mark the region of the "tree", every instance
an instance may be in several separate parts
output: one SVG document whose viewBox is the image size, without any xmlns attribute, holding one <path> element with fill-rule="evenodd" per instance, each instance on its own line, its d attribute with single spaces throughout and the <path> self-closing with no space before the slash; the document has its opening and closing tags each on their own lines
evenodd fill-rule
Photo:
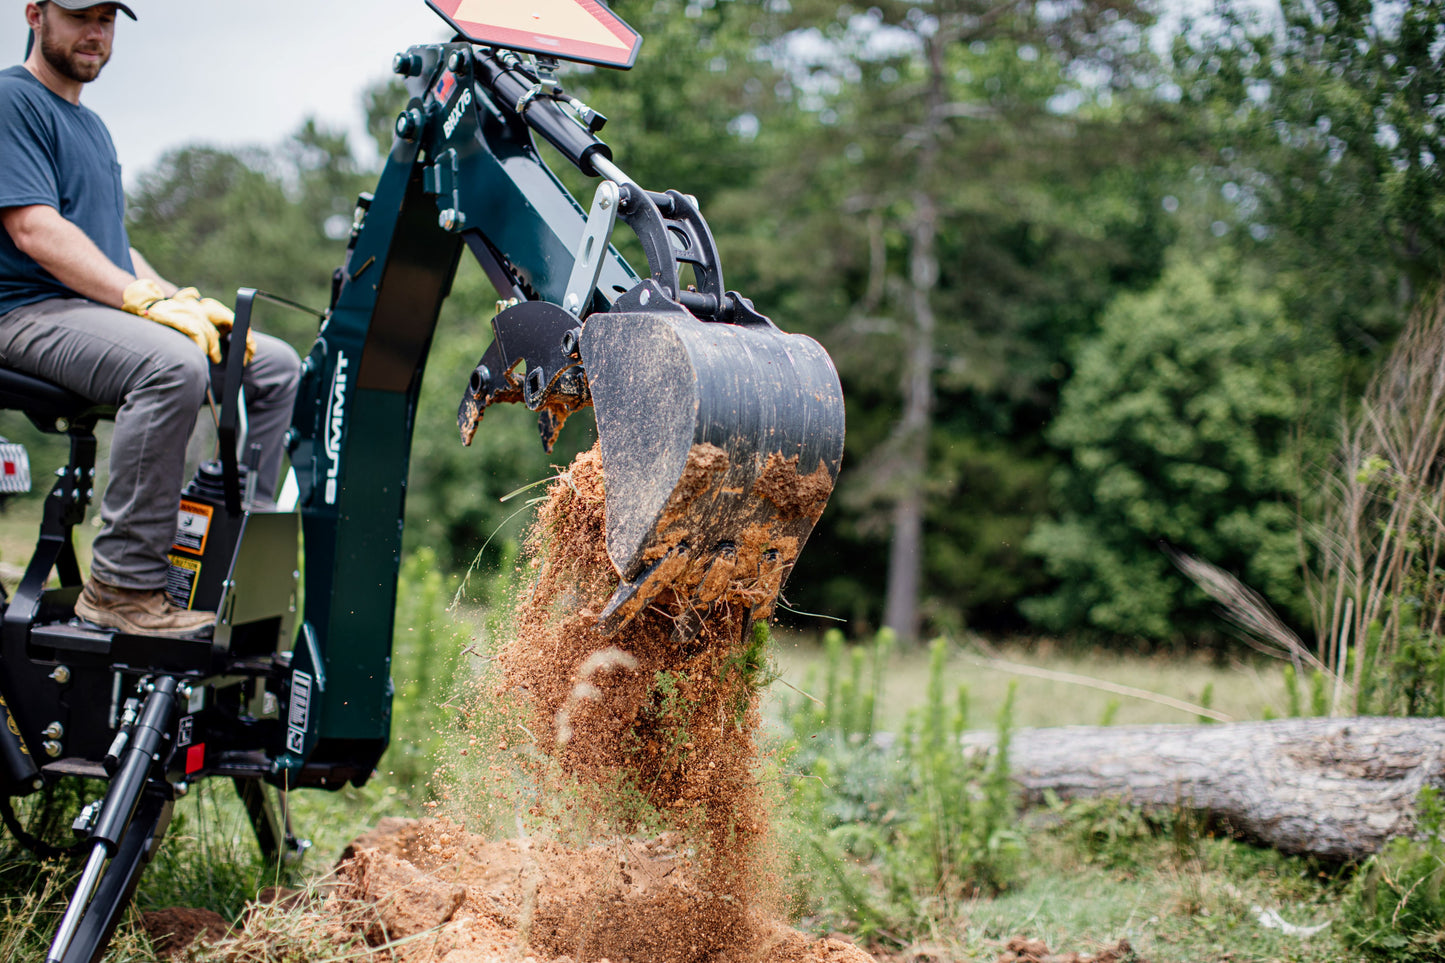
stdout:
<svg viewBox="0 0 1445 963">
<path fill-rule="evenodd" d="M 1042 574 L 1017 547 L 1041 503 L 1036 483 L 1051 462 L 1040 436 L 1074 341 L 1092 328 L 1100 308 L 1119 287 L 1145 284 L 1157 274 L 1169 229 L 1154 193 L 1152 112 L 1130 92 L 1150 60 L 1141 39 L 1147 16 L 1132 4 L 955 3 L 882 3 L 856 15 L 821 3 L 799 3 L 776 49 L 796 62 L 789 76 L 809 119 L 800 129 L 806 163 L 768 172 L 768 197 L 788 197 L 772 244 L 762 243 L 756 256 L 778 264 L 792 251 L 808 270 L 790 279 L 800 312 L 833 319 L 821 333 L 840 364 L 849 404 L 849 456 L 840 488 L 841 518 L 825 536 L 848 555 L 853 574 L 831 578 L 832 595 L 872 598 L 866 580 L 887 578 L 882 620 L 905 639 L 917 638 L 925 618 L 943 625 L 967 612 L 1008 620 L 1020 589 L 1038 587 Z M 940 521 L 951 534 L 991 540 L 965 546 L 926 534 Z M 969 577 L 1001 561 L 1008 574 L 988 584 Z M 879 541 L 886 543 L 886 565 L 877 562 Z"/>
<path fill-rule="evenodd" d="M 328 217 L 342 217 L 347 227 L 359 192 L 372 184 L 373 176 L 353 159 L 346 135 L 323 130 L 309 120 L 283 144 L 271 149 L 249 148 L 234 152 L 208 147 L 186 147 L 166 154 L 153 169 L 144 172 L 128 201 L 127 226 L 133 243 L 167 278 L 229 303 L 240 286 L 254 287 L 297 300 L 318 310 L 327 307 L 331 272 L 344 255 L 345 234 L 339 230 L 328 236 Z M 266 307 L 262 326 L 304 349 L 315 334 L 316 318 Z"/>
<path fill-rule="evenodd" d="M 1025 601 L 1024 612 L 1039 624 L 1059 631 L 1087 626 L 1107 633 L 1166 641 L 1212 630 L 1216 618 L 1160 549 L 1169 545 L 1231 571 L 1297 618 L 1303 614 L 1296 515 L 1298 464 L 1293 438 L 1315 365 L 1324 363 L 1299 324 L 1288 319 L 1276 298 L 1249 283 L 1249 274 L 1226 257 L 1204 264 L 1177 259 L 1152 290 L 1119 298 L 1106 313 L 1098 336 L 1081 350 L 1074 375 L 1062 393 L 1059 414 L 1049 429 L 1049 439 L 1070 456 L 1056 478 L 1056 494 L 1064 508 L 1059 519 L 1041 521 L 1029 536 L 1028 547 L 1041 555 L 1060 585 L 1052 594 Z"/>
<path fill-rule="evenodd" d="M 1445 93 L 1445 64 L 1437 54 L 1445 38 L 1445 11 L 1433 0 L 1374 3 L 1369 0 L 1283 0 L 1273 10 L 1234 0 L 1220 4 L 1215 16 L 1183 31 L 1174 46 L 1181 111 L 1196 118 L 1195 138 L 1211 180 L 1232 203 L 1238 246 L 1272 268 L 1291 313 L 1368 364 L 1398 331 L 1414 297 L 1445 273 L 1445 129 L 1438 120 Z"/>
</svg>

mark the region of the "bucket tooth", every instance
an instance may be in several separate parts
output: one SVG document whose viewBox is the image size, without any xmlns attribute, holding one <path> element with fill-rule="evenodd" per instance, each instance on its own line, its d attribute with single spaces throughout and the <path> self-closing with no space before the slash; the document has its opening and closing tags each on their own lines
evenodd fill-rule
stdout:
<svg viewBox="0 0 1445 963">
<path fill-rule="evenodd" d="M 624 625 L 644 609 L 661 593 L 675 584 L 680 574 L 686 571 L 691 561 L 687 543 L 677 543 L 660 559 L 631 580 L 623 580 L 610 598 L 599 617 L 598 623 L 603 631 L 610 634 Z"/>
<path fill-rule="evenodd" d="M 710 605 L 723 595 L 733 579 L 738 556 L 736 548 L 732 543 L 723 543 L 709 563 L 700 580 L 693 596 L 695 602 Z"/>
<path fill-rule="evenodd" d="M 785 560 L 778 550 L 768 550 L 763 553 L 759 563 L 756 587 L 756 593 L 760 600 L 754 611 L 753 616 L 755 620 L 765 620 L 771 617 L 775 609 L 776 601 L 784 582 L 792 567 L 792 560 Z"/>
</svg>

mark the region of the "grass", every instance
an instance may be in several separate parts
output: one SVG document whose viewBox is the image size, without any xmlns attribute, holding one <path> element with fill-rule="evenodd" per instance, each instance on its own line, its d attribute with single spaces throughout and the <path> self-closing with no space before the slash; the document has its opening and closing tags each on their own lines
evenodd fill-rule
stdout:
<svg viewBox="0 0 1445 963">
<path fill-rule="evenodd" d="M 1001 890 L 927 886 L 927 855 L 911 866 L 910 833 L 895 813 L 868 817 L 869 800 L 890 798 L 900 777 L 881 759 L 844 770 L 824 794 L 846 789 L 855 815 L 817 798 L 814 813 L 828 809 L 852 855 L 836 878 L 856 887 L 851 903 L 821 881 L 795 908 L 802 925 L 819 931 L 870 932 L 884 949 L 912 948 L 944 963 L 994 960 L 1010 936 L 1043 939 L 1053 951 L 1095 952 L 1125 938 L 1148 960 L 1313 961 L 1355 959 L 1330 928 L 1312 936 L 1290 935 L 1260 922 L 1267 910 L 1298 926 L 1333 920 L 1349 884 L 1328 868 L 1207 835 L 1183 817 L 1151 820 L 1120 804 L 1074 804 L 1024 814 L 1003 834 L 988 834 L 976 858 L 987 861 L 992 838 L 1003 839 L 1011 852 Z M 201 783 L 180 805 L 170 837 L 144 880 L 137 907 L 204 906 L 234 919 L 259 888 L 274 884 L 315 885 L 349 841 L 385 816 L 421 814 L 444 793 L 480 790 L 487 774 L 470 772 L 476 788 L 430 778 L 439 756 L 450 753 L 451 711 L 441 697 L 468 644 L 491 630 L 486 602 L 499 602 L 506 579 L 487 576 L 472 583 L 499 587 L 475 608 L 446 613 L 451 587 L 424 555 L 407 560 L 393 667 L 397 694 L 392 746 L 371 783 L 335 793 L 297 791 L 290 798 L 296 830 L 316 843 L 302 874 L 291 874 L 258 859 L 250 828 L 227 782 Z M 1012 689 L 1011 725 L 1195 723 L 1195 712 L 1059 680 L 1060 672 L 1165 695 L 1241 720 L 1285 714 L 1289 699 L 1278 664 L 1083 651 L 1045 641 L 1016 639 L 988 652 L 949 644 L 932 670 L 927 650 L 890 652 L 881 666 L 867 731 L 925 734 L 917 722 L 932 697 L 978 728 L 1000 717 Z M 770 651 L 777 680 L 765 691 L 770 734 L 786 738 L 790 703 L 861 697 L 875 692 L 868 658 L 859 659 L 860 679 L 847 666 L 829 673 L 826 649 L 809 639 L 778 634 Z M 11 858 L 0 867 L 0 959 L 38 958 L 55 925 L 65 873 L 42 872 Z M 40 500 L 32 497 L 0 515 L 0 561 L 21 565 L 32 546 Z M 954 778 L 933 760 L 922 786 L 936 798 L 940 785 L 956 795 L 989 794 L 983 771 Z M 111 960 L 151 961 L 155 956 L 132 919 L 121 927 Z M 1000 661 L 1056 673 L 1041 679 L 999 668 Z M 899 847 L 886 868 L 869 847 L 880 841 Z M 796 808 L 778 812 L 780 821 L 814 818 Z M 883 821 L 872 836 L 855 831 L 869 817 Z M 819 826 L 788 824 L 798 842 Z M 949 818 L 971 819 L 967 805 Z M 864 905 L 873 916 L 861 921 L 855 911 Z M 966 684 L 966 699 L 948 696 Z"/>
<path fill-rule="evenodd" d="M 1361 959 L 1342 941 L 1348 872 L 1214 836 L 1189 812 L 1148 816 L 1119 801 L 1093 800 L 1058 803 L 1022 814 L 1000 834 L 986 770 L 959 760 L 948 796 L 929 795 L 931 758 L 915 752 L 930 715 L 951 704 L 976 727 L 991 717 L 1040 725 L 1099 722 L 1099 715 L 1137 722 L 1191 722 L 1190 715 L 1146 701 L 1129 713 L 1109 695 L 1084 687 L 1071 695 L 1055 681 L 982 672 L 956 651 L 930 673 L 926 652 L 888 654 L 881 664 L 879 718 L 871 726 L 847 708 L 827 715 L 846 720 L 831 736 L 833 751 L 816 748 L 829 734 L 815 724 L 824 712 L 786 686 L 773 689 L 773 717 L 781 739 L 794 732 L 793 754 L 782 766 L 821 779 L 797 779 L 789 835 L 810 842 L 803 922 L 813 929 L 867 934 L 871 944 L 906 957 L 923 954 L 940 961 L 993 961 L 1012 937 L 1042 939 L 1054 953 L 1095 953 L 1126 939 L 1141 957 L 1153 960 L 1316 961 Z M 1015 663 L 1096 676 L 1183 699 L 1200 701 L 1206 685 L 1234 699 L 1215 699 L 1215 708 L 1254 707 L 1253 719 L 1278 710 L 1269 693 L 1284 694 L 1283 677 L 1270 666 L 1190 666 L 1192 673 L 1156 660 L 1038 652 L 1014 643 L 1002 653 Z M 868 659 L 797 642 L 780 646 L 780 673 L 789 684 L 838 699 L 872 690 Z M 986 838 L 991 846 L 973 855 L 973 885 L 938 886 L 935 872 L 917 873 L 931 858 L 912 826 L 938 820 L 959 797 L 967 802 L 952 816 L 954 838 Z M 895 750 L 867 751 L 875 742 L 848 733 L 892 732 Z M 1250 703 L 1239 693 L 1241 678 L 1258 687 Z M 799 712 L 815 721 L 799 729 Z M 827 766 L 806 765 L 821 754 Z"/>
<path fill-rule="evenodd" d="M 1209 689 L 1211 708 L 1240 721 L 1286 714 L 1287 694 L 1281 663 L 1258 661 L 1220 665 L 1204 655 L 1194 658 L 1158 655 L 1141 657 L 1105 651 L 1079 652 L 1046 640 L 1014 640 L 1003 644 L 998 653 L 1006 661 L 1115 683 L 1199 704 Z M 944 672 L 946 685 L 967 684 L 974 719 L 994 719 L 1003 703 L 1011 681 L 1019 682 L 1012 715 L 1019 728 L 1108 722 L 1112 724 L 1196 723 L 1195 714 L 1071 683 L 1027 677 L 982 664 L 982 656 L 955 645 Z M 881 681 L 876 724 L 883 730 L 899 730 L 908 713 L 922 704 L 929 679 L 929 652 L 923 647 L 890 653 Z M 790 685 L 822 699 L 821 674 L 825 653 L 815 638 L 777 635 L 774 656 L 780 684 L 772 687 L 770 695 L 774 700 L 787 699 Z"/>
<path fill-rule="evenodd" d="M 990 959 L 1004 941 L 1017 934 L 1044 940 L 1054 952 L 1095 952 L 1126 938 L 1140 955 L 1151 960 L 1328 961 L 1352 959 L 1326 930 L 1306 939 L 1260 925 L 1260 911 L 1273 910 L 1292 925 L 1306 925 L 1331 920 L 1339 891 L 1333 876 L 1306 861 L 1290 859 L 1221 839 L 1200 839 L 1193 855 L 1180 855 L 1169 837 L 1134 839 L 1128 847 L 1133 859 L 1121 866 L 1083 858 L 1065 823 L 1050 829 L 1035 827 L 1029 834 L 1030 858 L 1018 884 L 998 897 L 970 901 L 955 908 L 948 916 L 957 926 L 950 950 L 957 959 Z"/>
</svg>

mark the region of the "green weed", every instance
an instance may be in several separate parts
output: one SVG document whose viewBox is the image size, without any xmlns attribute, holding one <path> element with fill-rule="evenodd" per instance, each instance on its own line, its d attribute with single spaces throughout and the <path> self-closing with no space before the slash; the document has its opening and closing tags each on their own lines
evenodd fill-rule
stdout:
<svg viewBox="0 0 1445 963">
<path fill-rule="evenodd" d="M 1424 787 L 1417 802 L 1418 836 L 1392 839 L 1381 852 L 1367 862 L 1351 883 L 1340 913 L 1342 936 L 1350 946 L 1375 958 L 1404 961 L 1445 961 L 1445 844 L 1440 835 L 1445 825 L 1445 804 L 1438 789 Z"/>
<path fill-rule="evenodd" d="M 1007 751 L 1013 701 L 1006 699 L 996 721 L 1001 734 L 993 754 L 967 757 L 959 742 L 968 722 L 969 698 L 962 686 L 949 695 L 945 681 L 946 641 L 934 642 L 926 699 L 896 738 L 875 731 L 879 671 L 893 644 L 892 635 L 880 633 L 871 647 L 845 647 L 839 634 L 829 633 L 824 671 L 826 702 L 796 700 L 790 705 L 788 765 L 795 773 L 790 822 L 805 841 L 801 862 L 809 867 L 797 901 L 807 915 L 882 942 L 898 942 L 942 905 L 1001 890 L 1010 884 L 1022 848 L 1008 776 Z"/>
</svg>

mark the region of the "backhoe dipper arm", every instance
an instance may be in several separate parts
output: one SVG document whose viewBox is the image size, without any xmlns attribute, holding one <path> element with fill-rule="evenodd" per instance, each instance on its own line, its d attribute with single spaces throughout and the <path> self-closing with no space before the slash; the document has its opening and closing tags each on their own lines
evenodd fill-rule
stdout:
<svg viewBox="0 0 1445 963">
<path fill-rule="evenodd" d="M 540 159 L 527 125 L 540 126 L 580 165 L 608 150 L 548 97 L 526 105 L 526 122 L 489 87 L 517 84 L 516 75 L 494 58 L 481 59 L 469 44 L 413 46 L 394 60 L 412 97 L 396 124 L 397 135 L 373 197 L 359 208 L 345 263 L 339 270 L 333 305 L 304 364 L 289 449 L 298 476 L 306 553 L 304 618 L 293 654 L 286 724 L 274 779 L 278 784 L 335 786 L 367 779 L 388 739 L 392 690 L 388 669 L 410 447 L 422 374 L 441 305 L 448 293 L 464 246 L 470 248 L 504 296 L 560 303 L 566 291 L 586 214 Z M 589 306 L 605 308 L 637 280 L 624 261 L 609 247 Z"/>
</svg>

